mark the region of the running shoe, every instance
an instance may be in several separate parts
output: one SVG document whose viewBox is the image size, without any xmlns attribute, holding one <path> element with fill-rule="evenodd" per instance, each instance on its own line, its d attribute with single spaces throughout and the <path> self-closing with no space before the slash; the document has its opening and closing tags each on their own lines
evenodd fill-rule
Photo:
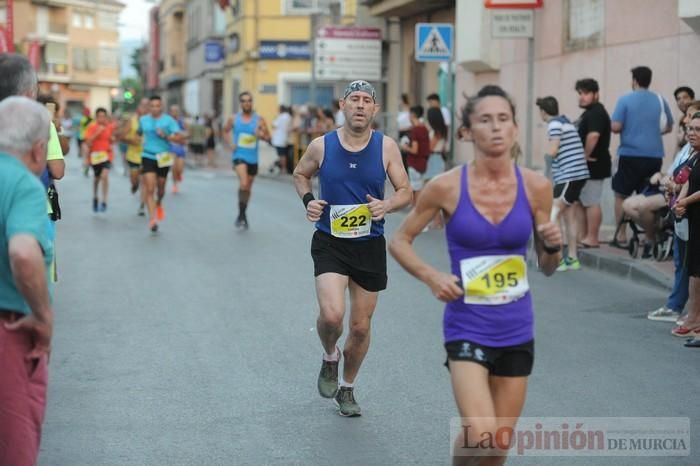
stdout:
<svg viewBox="0 0 700 466">
<path fill-rule="evenodd" d="M 556 270 L 557 271 L 559 272 L 568 271 L 566 258 L 562 258 L 560 261 L 560 263 Z"/>
<path fill-rule="evenodd" d="M 107 208 L 107 206 L 105 202 L 102 202 L 100 205 L 100 212 L 106 212 Z"/>
<path fill-rule="evenodd" d="M 160 205 L 158 205 L 156 209 L 156 217 L 158 221 L 163 221 L 165 217 L 165 213 L 163 207 Z"/>
<path fill-rule="evenodd" d="M 242 226 L 242 221 L 243 223 L 242 217 L 238 216 L 235 222 L 235 227 L 237 228 L 241 228 Z"/>
<path fill-rule="evenodd" d="M 325 358 L 322 362 L 322 366 L 319 374 L 317 383 L 319 394 L 325 398 L 332 398 L 335 396 L 338 389 L 338 373 L 339 361 L 326 361 Z"/>
<path fill-rule="evenodd" d="M 334 398 L 334 400 L 339 410 L 339 415 L 346 417 L 356 417 L 361 415 L 361 410 L 358 404 L 354 398 L 353 388 L 349 387 L 340 387 Z"/>
<path fill-rule="evenodd" d="M 157 232 L 158 230 L 158 225 L 156 221 L 157 220 L 150 220 L 149 223 L 149 227 L 152 232 Z"/>
<path fill-rule="evenodd" d="M 99 203 L 97 198 L 94 198 L 93 201 L 93 212 L 98 212 L 99 208 Z"/>
<path fill-rule="evenodd" d="M 667 306 L 663 306 L 648 313 L 647 316 L 648 319 L 653 321 L 676 322 L 680 316 L 680 313 L 666 307 Z"/>
<path fill-rule="evenodd" d="M 567 270 L 580 270 L 581 266 L 580 261 L 577 259 L 567 258 Z"/>
<path fill-rule="evenodd" d="M 138 216 L 145 216 L 145 209 L 143 204 L 141 204 L 138 210 Z"/>
<path fill-rule="evenodd" d="M 241 225 L 243 229 L 247 230 L 249 229 L 249 225 L 248 222 L 247 217 L 243 217 L 241 220 Z"/>
</svg>

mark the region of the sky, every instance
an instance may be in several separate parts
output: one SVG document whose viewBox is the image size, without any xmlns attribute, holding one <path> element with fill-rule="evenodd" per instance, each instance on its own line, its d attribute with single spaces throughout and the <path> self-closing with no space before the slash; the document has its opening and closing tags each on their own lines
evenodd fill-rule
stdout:
<svg viewBox="0 0 700 466">
<path fill-rule="evenodd" d="M 150 0 L 119 0 L 127 6 L 122 11 L 120 18 L 120 40 L 130 40 L 132 39 L 143 40 L 147 39 L 148 29 L 148 12 L 157 2 Z"/>
</svg>

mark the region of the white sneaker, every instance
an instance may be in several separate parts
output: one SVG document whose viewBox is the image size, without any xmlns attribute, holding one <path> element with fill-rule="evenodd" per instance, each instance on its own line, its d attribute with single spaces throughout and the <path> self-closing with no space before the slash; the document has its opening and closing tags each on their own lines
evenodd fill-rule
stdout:
<svg viewBox="0 0 700 466">
<path fill-rule="evenodd" d="M 664 306 L 648 313 L 647 318 L 654 321 L 675 322 L 680 317 L 680 313 L 672 310 Z"/>
</svg>

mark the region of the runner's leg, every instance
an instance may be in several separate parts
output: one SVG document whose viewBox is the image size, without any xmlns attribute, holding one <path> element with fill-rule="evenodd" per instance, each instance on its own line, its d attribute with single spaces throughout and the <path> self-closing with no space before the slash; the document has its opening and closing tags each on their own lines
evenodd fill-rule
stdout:
<svg viewBox="0 0 700 466">
<path fill-rule="evenodd" d="M 348 335 L 343 353 L 345 359 L 345 363 L 343 369 L 343 380 L 348 383 L 352 384 L 358 373 L 363 360 L 368 350 L 370 342 L 370 337 L 371 319 L 377 303 L 379 293 L 367 291 L 361 287 L 352 280 L 349 280 L 351 311 Z"/>
<path fill-rule="evenodd" d="M 103 196 L 102 201 L 105 205 L 108 201 L 109 177 L 109 173 L 110 169 L 106 167 L 102 170 L 101 176 L 102 188 L 102 194 Z"/>
<path fill-rule="evenodd" d="M 334 354 L 338 340 L 342 334 L 343 330 L 343 323 L 345 311 L 345 291 L 348 287 L 349 279 L 347 276 L 335 273 L 324 273 L 316 277 L 315 281 L 317 298 L 319 304 L 320 312 L 317 322 L 317 331 L 326 355 Z"/>
<path fill-rule="evenodd" d="M 154 193 L 156 188 L 156 172 L 148 172 L 143 174 L 143 194 L 145 198 L 145 202 L 148 210 L 149 218 L 152 222 L 156 220 L 156 202 L 154 197 Z"/>
<path fill-rule="evenodd" d="M 456 438 L 454 448 L 460 449 L 460 453 L 479 453 L 477 448 L 464 449 L 468 445 L 473 446 L 484 438 L 483 433 L 495 433 L 497 428 L 496 411 L 490 385 L 488 370 L 480 364 L 469 361 L 461 361 L 449 360 L 449 367 L 454 396 L 463 425 L 462 429 Z M 482 456 L 453 456 L 453 466 L 472 466 L 479 465 L 486 458 Z"/>
</svg>

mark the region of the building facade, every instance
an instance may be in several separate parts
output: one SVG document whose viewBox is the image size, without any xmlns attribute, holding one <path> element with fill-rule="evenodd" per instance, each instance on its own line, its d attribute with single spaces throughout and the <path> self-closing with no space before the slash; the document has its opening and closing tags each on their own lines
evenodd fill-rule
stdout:
<svg viewBox="0 0 700 466">
<path fill-rule="evenodd" d="M 118 21 L 123 5 L 115 0 L 14 0 L 14 40 L 19 52 L 28 55 L 37 69 L 40 92 L 54 95 L 64 109 L 75 112 L 85 106 L 93 110 L 98 107 L 110 108 L 112 94 L 119 86 L 119 42 Z M 0 24 L 5 25 L 6 13 L 4 2 L 0 2 Z"/>
<path fill-rule="evenodd" d="M 224 38 L 226 30 L 226 20 L 224 11 L 211 0 L 189 0 L 186 7 L 187 39 L 186 43 L 187 51 L 186 80 L 183 91 L 184 103 L 184 110 L 191 115 L 221 115 L 223 98 L 223 82 Z"/>
<path fill-rule="evenodd" d="M 162 0 L 159 5 L 157 14 L 158 22 L 159 45 L 158 49 L 159 57 L 159 86 L 164 106 L 176 105 L 183 106 L 183 90 L 187 75 L 187 23 L 186 18 L 187 4 L 186 0 Z"/>
<path fill-rule="evenodd" d="M 226 56 L 224 70 L 223 115 L 227 116 L 238 110 L 238 94 L 243 91 L 251 92 L 255 100 L 256 111 L 270 120 L 276 115 L 280 104 L 295 105 L 309 104 L 311 91 L 311 51 L 310 47 L 312 14 L 322 12 L 317 21 L 318 26 L 331 23 L 352 24 L 357 20 L 358 0 L 281 0 L 260 2 L 255 0 L 231 0 L 226 8 L 227 24 L 225 43 Z M 336 82 L 318 81 L 316 85 L 316 102 L 323 106 L 330 106 L 333 99 L 339 97 L 343 84 Z M 331 16 L 330 11 L 335 11 L 335 18 Z"/>
</svg>

